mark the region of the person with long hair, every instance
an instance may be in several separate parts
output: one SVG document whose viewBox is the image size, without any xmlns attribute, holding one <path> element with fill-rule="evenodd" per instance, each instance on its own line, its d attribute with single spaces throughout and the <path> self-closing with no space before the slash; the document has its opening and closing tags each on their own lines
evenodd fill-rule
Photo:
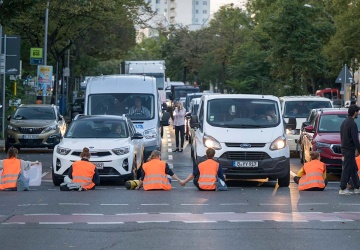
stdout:
<svg viewBox="0 0 360 250">
<path fill-rule="evenodd" d="M 144 188 L 144 190 L 171 190 L 171 183 L 167 176 L 168 175 L 182 183 L 182 180 L 171 170 L 169 166 L 165 161 L 161 161 L 161 151 L 154 150 L 149 157 L 147 162 L 143 164 L 142 171 L 142 175 L 140 178 L 140 182 L 136 189 L 139 189 L 142 185 Z"/>
<path fill-rule="evenodd" d="M 175 133 L 176 149 L 173 150 L 173 152 L 183 152 L 184 139 L 185 125 L 185 116 L 186 112 L 181 101 L 178 101 L 174 110 L 173 115 L 173 124 L 175 128 Z"/>
<path fill-rule="evenodd" d="M 315 151 L 310 151 L 311 162 L 306 162 L 294 178 L 294 182 L 298 184 L 298 189 L 301 191 L 323 191 L 327 184 L 326 173 L 326 165 L 320 161 L 320 156 L 319 152 Z"/>
<path fill-rule="evenodd" d="M 34 165 L 39 163 L 38 161 L 34 162 L 26 161 L 19 159 L 18 158 L 18 150 L 14 147 L 10 147 L 8 150 L 7 154 L 8 158 L 3 160 L 0 160 L 0 170 L 2 170 L 1 178 L 0 183 L 0 190 L 4 190 L 15 191 L 17 190 L 17 180 L 19 175 L 22 171 L 26 171 L 29 170 L 31 165 Z"/>
<path fill-rule="evenodd" d="M 74 162 L 70 168 L 69 171 L 68 175 L 71 180 L 72 178 L 72 182 L 77 183 L 85 190 L 94 190 L 96 185 L 97 187 L 100 183 L 100 179 L 98 171 L 96 167 L 93 163 L 89 162 L 89 160 L 91 156 L 89 149 L 85 146 L 80 154 L 81 160 Z"/>
</svg>

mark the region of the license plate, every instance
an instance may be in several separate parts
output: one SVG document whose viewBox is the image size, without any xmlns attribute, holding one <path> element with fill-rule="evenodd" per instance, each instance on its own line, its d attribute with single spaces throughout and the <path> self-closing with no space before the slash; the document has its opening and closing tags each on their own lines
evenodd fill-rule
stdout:
<svg viewBox="0 0 360 250">
<path fill-rule="evenodd" d="M 258 162 L 254 161 L 234 161 L 233 163 L 233 167 L 250 167 L 250 168 L 254 167 L 258 167 Z"/>
<path fill-rule="evenodd" d="M 38 139 L 39 135 L 22 135 L 22 139 Z"/>
<path fill-rule="evenodd" d="M 98 169 L 103 169 L 104 167 L 104 163 L 102 162 L 92 162 L 96 167 Z"/>
</svg>

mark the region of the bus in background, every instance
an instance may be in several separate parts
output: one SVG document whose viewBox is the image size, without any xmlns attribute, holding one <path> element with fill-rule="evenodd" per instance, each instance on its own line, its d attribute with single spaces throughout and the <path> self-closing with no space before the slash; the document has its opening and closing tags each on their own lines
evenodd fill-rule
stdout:
<svg viewBox="0 0 360 250">
<path fill-rule="evenodd" d="M 331 100 L 338 99 L 340 99 L 340 91 L 338 89 L 334 88 L 324 88 L 326 89 L 321 89 L 316 91 L 316 95 L 318 96 L 327 98 Z"/>
</svg>

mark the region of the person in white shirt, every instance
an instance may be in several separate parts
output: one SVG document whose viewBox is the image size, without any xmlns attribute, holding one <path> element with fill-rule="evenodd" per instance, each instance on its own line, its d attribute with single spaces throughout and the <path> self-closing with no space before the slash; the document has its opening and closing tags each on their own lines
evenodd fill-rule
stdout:
<svg viewBox="0 0 360 250">
<path fill-rule="evenodd" d="M 174 152 L 183 152 L 184 137 L 185 125 L 185 116 L 186 112 L 184 107 L 183 106 L 182 102 L 178 101 L 176 104 L 173 114 L 173 124 L 175 128 L 176 150 L 175 148 L 173 151 Z M 179 138 L 180 135 L 180 139 Z"/>
</svg>

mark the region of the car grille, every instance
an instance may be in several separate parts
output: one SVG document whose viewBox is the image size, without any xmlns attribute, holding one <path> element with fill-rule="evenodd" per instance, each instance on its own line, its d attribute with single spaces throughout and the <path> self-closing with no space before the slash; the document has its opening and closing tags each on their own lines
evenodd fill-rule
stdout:
<svg viewBox="0 0 360 250">
<path fill-rule="evenodd" d="M 112 155 L 111 152 L 107 151 L 100 151 L 96 152 L 91 152 L 91 157 L 101 157 L 108 156 Z M 80 156 L 81 152 L 79 151 L 76 151 L 72 152 L 72 155 L 77 156 L 81 157 Z"/>
<path fill-rule="evenodd" d="M 240 147 L 245 148 L 246 146 L 243 145 L 250 145 L 246 148 L 260 148 L 265 147 L 266 144 L 264 143 L 226 143 L 224 144 L 228 147 Z"/>
<path fill-rule="evenodd" d="M 271 158 L 267 153 L 263 152 L 252 152 L 234 151 L 229 151 L 224 153 L 219 157 L 221 158 L 231 160 L 260 160 L 269 159 Z"/>
<path fill-rule="evenodd" d="M 27 127 L 19 127 L 19 130 L 21 134 L 40 134 L 44 129 L 44 127 L 37 128 Z"/>
<path fill-rule="evenodd" d="M 333 153 L 338 154 L 342 154 L 341 149 L 341 145 L 336 144 L 338 145 L 332 145 L 331 147 L 331 151 L 332 149 Z"/>
</svg>

